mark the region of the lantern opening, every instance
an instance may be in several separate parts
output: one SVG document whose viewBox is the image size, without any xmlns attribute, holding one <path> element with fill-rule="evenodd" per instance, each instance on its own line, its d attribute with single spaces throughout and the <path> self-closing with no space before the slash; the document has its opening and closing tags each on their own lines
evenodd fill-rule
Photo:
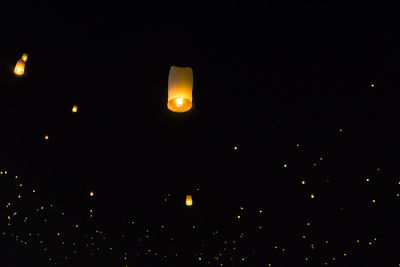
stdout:
<svg viewBox="0 0 400 267">
<path fill-rule="evenodd" d="M 177 97 L 179 98 L 175 98 L 168 101 L 168 109 L 175 112 L 185 112 L 191 109 L 192 107 L 192 103 L 191 101 L 187 99 L 182 97 Z"/>
</svg>

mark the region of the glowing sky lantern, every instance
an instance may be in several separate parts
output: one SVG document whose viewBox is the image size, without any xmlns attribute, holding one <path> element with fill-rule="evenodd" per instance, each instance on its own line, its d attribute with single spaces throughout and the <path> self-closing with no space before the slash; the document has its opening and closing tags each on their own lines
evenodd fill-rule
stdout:
<svg viewBox="0 0 400 267">
<path fill-rule="evenodd" d="M 192 101 L 193 79 L 193 72 L 192 68 L 188 67 L 179 67 L 171 66 L 169 74 L 168 87 L 168 101 L 167 105 L 168 109 L 174 112 L 186 112 L 192 108 Z"/>
<path fill-rule="evenodd" d="M 192 196 L 191 195 L 187 195 L 186 198 L 186 206 L 192 206 L 193 205 Z"/>
<path fill-rule="evenodd" d="M 72 109 L 72 112 L 76 113 L 78 109 L 78 106 L 76 105 L 74 105 Z"/>
<path fill-rule="evenodd" d="M 24 53 L 21 58 L 16 64 L 14 71 L 15 74 L 21 76 L 24 74 L 25 66 L 25 62 L 27 61 L 28 55 L 25 53 Z"/>
</svg>

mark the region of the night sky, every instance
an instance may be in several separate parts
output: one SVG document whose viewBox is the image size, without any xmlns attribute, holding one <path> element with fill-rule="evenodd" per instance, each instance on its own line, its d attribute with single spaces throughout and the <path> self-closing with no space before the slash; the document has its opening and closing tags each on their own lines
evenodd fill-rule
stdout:
<svg viewBox="0 0 400 267">
<path fill-rule="evenodd" d="M 400 141 L 399 112 L 400 37 L 398 8 L 374 1 L 341 4 L 336 1 L 281 1 L 253 4 L 248 1 L 195 1 L 133 2 L 128 5 L 123 1 L 37 1 L 0 3 L 0 267 L 23 266 L 247 266 L 252 267 L 287 266 L 400 266 L 400 174 L 398 170 Z M 193 67 L 193 109 L 184 113 L 174 113 L 167 109 L 168 75 L 171 66 Z M 12 72 L 22 53 L 28 53 L 25 74 L 19 78 Z M 186 195 L 193 195 L 193 207 L 185 206 Z M 78 105 L 78 112 L 72 112 L 73 105 Z"/>
</svg>

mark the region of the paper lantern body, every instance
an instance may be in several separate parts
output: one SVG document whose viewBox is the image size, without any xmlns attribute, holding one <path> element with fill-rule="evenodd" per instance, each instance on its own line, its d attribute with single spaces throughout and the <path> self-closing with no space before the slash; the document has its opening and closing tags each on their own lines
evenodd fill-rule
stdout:
<svg viewBox="0 0 400 267">
<path fill-rule="evenodd" d="M 78 106 L 76 105 L 74 105 L 72 109 L 72 112 L 76 113 L 78 109 Z"/>
<path fill-rule="evenodd" d="M 192 206 L 193 205 L 192 196 L 191 195 L 187 195 L 186 198 L 186 206 Z"/>
<path fill-rule="evenodd" d="M 26 62 L 28 57 L 28 54 L 24 53 L 21 58 L 24 62 Z"/>
<path fill-rule="evenodd" d="M 24 62 L 21 58 L 16 64 L 14 71 L 15 74 L 20 76 L 24 74 L 25 66 L 25 60 Z"/>
<path fill-rule="evenodd" d="M 169 74 L 168 85 L 168 101 L 167 105 L 168 109 L 174 112 L 186 112 L 192 108 L 192 101 L 193 79 L 193 72 L 192 68 L 188 67 L 179 67 L 171 66 Z"/>
</svg>

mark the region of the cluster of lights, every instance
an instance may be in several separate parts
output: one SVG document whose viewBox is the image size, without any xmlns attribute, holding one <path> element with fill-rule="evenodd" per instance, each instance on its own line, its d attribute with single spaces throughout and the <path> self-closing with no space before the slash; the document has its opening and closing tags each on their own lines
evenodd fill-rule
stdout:
<svg viewBox="0 0 400 267">
<path fill-rule="evenodd" d="M 41 244 L 44 253 L 48 252 L 47 242 L 42 237 L 39 233 L 29 233 L 25 236 L 14 232 L 9 233 L 3 232 L 3 236 L 8 235 L 16 240 L 16 242 L 26 245 L 30 242 L 32 242 L 31 237 L 37 237 L 39 244 Z M 218 265 L 223 266 L 223 263 L 220 261 L 223 253 L 219 252 L 214 256 L 207 257 L 202 251 L 195 254 L 196 259 L 201 262 L 207 262 L 208 264 L 219 263 Z M 13 210 L 14 204 L 8 201 L 5 207 L 11 211 L 7 216 L 8 226 L 11 228 L 12 223 L 21 211 Z M 182 97 L 176 97 L 173 104 L 169 102 L 168 106 L 172 111 L 181 112 L 185 102 L 186 98 Z M 23 54 L 22 58 L 17 63 L 14 70 L 15 74 L 20 76 L 24 74 L 25 68 L 25 63 L 27 60 L 27 54 Z M 167 254 L 149 249 L 144 249 L 142 252 L 138 252 L 137 255 L 151 255 L 164 258 L 167 258 Z M 231 251 L 236 251 L 238 246 L 238 241 L 234 240 L 229 242 L 224 240 L 223 248 L 224 252 L 228 250 L 227 245 L 230 244 L 232 245 Z M 100 251 L 100 248 L 95 246 L 94 239 L 94 235 L 89 235 L 86 233 L 87 240 L 86 247 L 96 247 L 94 250 Z M 189 207 L 194 205 L 192 195 L 186 195 L 185 205 Z M 107 239 L 101 230 L 97 230 L 91 234 L 96 234 L 103 240 Z M 237 220 L 244 217 L 244 206 L 239 206 L 241 213 L 235 216 Z M 151 237 L 147 228 L 145 232 L 139 240 L 148 239 Z M 25 224 L 29 223 L 31 219 L 27 216 L 19 216 Z M 128 261 L 128 255 L 126 251 L 121 256 L 124 261 Z M 375 236 L 372 240 L 368 241 L 368 245 L 372 246 L 374 242 L 378 240 Z M 282 253 L 286 252 L 285 248 L 275 245 L 274 248 L 279 249 Z M 316 250 L 316 243 L 310 243 L 309 246 L 312 250 Z M 71 108 L 73 113 L 77 112 L 79 106 L 75 105 Z M 66 236 L 57 231 L 56 236 L 61 239 Z M 244 262 L 248 260 L 248 256 L 242 256 L 239 261 Z M 238 240 L 246 238 L 243 232 L 238 235 Z M 307 232 L 312 224 L 307 220 L 306 224 Z M 49 257 L 49 261 L 58 264 L 54 257 Z M 37 212 L 45 210 L 43 205 L 37 208 Z M 75 229 L 80 230 L 79 223 L 72 225 Z M 22 195 L 18 190 L 17 198 L 20 202 Z M 315 193 L 308 194 L 312 200 L 315 198 Z M 93 218 L 93 210 L 90 208 L 89 217 Z M 90 198 L 94 197 L 94 192 L 93 190 L 89 192 Z M 334 262 L 340 257 L 331 257 L 331 261 Z M 306 184 L 306 180 L 302 178 L 301 182 L 302 186 Z M 342 254 L 344 258 L 349 254 L 348 250 Z M 288 169 L 288 164 L 283 162 L 282 166 Z M 216 230 L 211 234 L 214 236 L 220 233 Z M 312 257 L 306 256 L 304 261 L 309 261 Z M 0 174 L 6 175 L 8 171 L 0 171 Z M 307 239 L 308 235 L 303 234 L 301 238 Z M 191 92 L 192 87 L 188 86 L 186 90 Z M 113 251 L 111 246 L 107 248 L 108 252 Z M 49 135 L 44 136 L 45 141 L 49 139 Z M 359 244 L 361 240 L 357 239 L 354 243 Z M 161 225 L 161 229 L 166 230 L 165 225 Z M 256 229 L 262 229 L 262 225 L 258 225 Z M 65 245 L 65 241 L 60 241 L 60 245 Z M 229 258 L 232 262 L 234 258 L 231 254 Z M 70 258 L 66 255 L 64 260 L 68 261 Z M 344 129 L 340 128 L 338 132 L 343 133 Z M 319 167 L 315 161 L 312 166 Z M 262 214 L 263 212 L 260 208 L 257 213 Z M 234 146 L 233 149 L 238 151 L 238 146 Z M 322 161 L 325 157 L 320 157 L 318 161 Z M 19 183 L 17 187 L 22 187 L 23 183 Z M 169 240 L 173 241 L 175 237 L 171 236 Z M 77 254 L 77 250 L 75 248 L 72 253 Z M 171 85 L 171 92 L 176 89 Z M 325 245 L 328 245 L 328 240 L 324 240 Z M 296 144 L 296 148 L 300 148 L 300 144 Z M 32 189 L 32 193 L 36 193 L 36 189 Z M 372 203 L 376 203 L 376 199 L 372 199 Z M 43 222 L 47 222 L 47 218 L 43 218 Z M 173 255 L 178 256 L 178 252 L 174 252 Z M 364 180 L 369 183 L 369 177 Z M 72 247 L 76 247 L 76 242 L 74 242 Z M 196 224 L 191 227 L 197 229 Z M 121 238 L 126 238 L 123 233 Z M 175 111 L 170 107 L 176 107 Z M 273 266 L 269 262 L 267 266 Z M 130 224 L 134 225 L 133 219 Z M 327 261 L 322 264 L 328 265 Z M 371 87 L 376 86 L 371 83 Z M 18 180 L 18 175 L 14 177 Z M 95 252 L 91 252 L 92 257 Z M 60 214 L 65 215 L 62 211 Z M 191 98 L 190 100 L 190 108 L 191 106 Z M 378 172 L 381 170 L 378 167 Z M 168 200 L 165 197 L 165 202 Z M 52 208 L 54 206 L 48 205 Z"/>
<path fill-rule="evenodd" d="M 240 232 L 236 239 L 230 241 L 226 240 L 221 244 L 222 250 L 214 255 L 206 255 L 203 251 L 198 251 L 194 253 L 196 260 L 200 262 L 204 262 L 210 265 L 216 264 L 222 266 L 235 262 L 237 260 L 243 263 L 249 260 L 250 255 L 234 256 L 238 251 L 240 247 L 240 240 L 245 240 L 246 236 L 245 232 Z M 97 245 L 95 240 L 108 240 L 103 231 L 97 229 L 92 233 L 85 233 L 85 242 L 84 247 L 89 248 L 89 255 L 93 256 L 105 250 Z M 304 231 L 309 234 L 301 234 L 302 239 L 309 242 L 308 247 L 312 250 L 318 250 L 324 244 L 325 246 L 329 244 L 328 240 L 319 243 L 311 238 L 311 221 L 306 221 Z M 49 261 L 55 264 L 61 264 L 61 259 L 48 254 L 50 249 L 50 242 L 45 240 L 40 233 L 29 233 L 28 237 L 36 236 L 39 243 L 42 247 L 42 252 L 48 256 Z M 166 254 L 160 250 L 154 249 L 144 249 L 136 254 L 136 257 L 145 256 L 158 257 L 165 260 L 171 256 L 177 257 L 181 253 L 175 252 L 170 255 Z M 13 210 L 7 216 L 8 224 L 11 230 L 12 223 L 18 215 L 25 224 L 36 219 L 20 214 L 24 210 Z M 33 241 L 26 237 L 22 233 L 10 232 L 12 233 L 3 232 L 3 236 L 7 235 L 14 238 L 17 243 L 28 245 Z M 74 255 L 83 254 L 77 248 L 78 242 L 73 242 L 73 255 L 65 255 L 62 260 L 66 262 L 70 262 Z M 54 234 L 59 238 L 58 244 L 62 247 L 68 245 L 64 240 L 65 236 L 60 230 Z M 240 213 L 235 215 L 237 220 L 247 216 L 247 213 L 244 205 L 240 205 L 239 208 Z M 150 230 L 146 229 L 138 240 L 140 242 L 151 239 Z M 37 212 L 47 212 L 46 210 L 56 207 L 52 204 L 41 205 L 37 208 Z M 341 258 L 339 254 L 331 257 L 329 261 L 325 260 L 322 265 L 327 265 L 337 261 Z M 289 255 L 284 247 L 275 244 L 272 249 L 278 249 L 283 255 Z M 186 195 L 186 206 L 193 206 L 193 201 L 192 195 Z M 21 179 L 17 176 L 14 177 L 17 182 L 17 189 L 20 189 L 24 187 Z M 367 246 L 372 246 L 378 240 L 374 236 L 373 239 L 366 241 Z M 304 258 L 305 261 L 311 261 L 313 257 L 311 257 L 312 253 L 308 253 Z M 122 258 L 126 263 L 128 260 L 128 254 L 123 251 Z M 106 245 L 106 251 L 109 253 L 113 251 L 113 246 Z M 11 209 L 14 205 L 11 201 L 6 204 L 6 209 Z M 71 227 L 79 231 L 81 229 L 79 224 L 76 223 Z M 213 236 L 221 235 L 220 231 L 216 230 L 212 232 Z M 175 241 L 174 234 L 169 234 L 169 241 Z M 163 231 L 167 231 L 166 225 L 162 224 L 159 228 Z M 255 228 L 259 231 L 263 229 L 263 225 L 258 224 Z M 259 209 L 252 211 L 262 215 L 263 209 Z M 348 249 L 341 255 L 344 257 L 348 256 L 349 251 Z M 89 197 L 94 197 L 94 190 L 89 191 Z M 93 214 L 93 209 L 89 209 L 89 217 L 92 218 Z M 22 198 L 19 190 L 17 192 L 17 199 Z M 358 245 L 362 242 L 357 238 L 354 243 Z M 191 226 L 194 231 L 198 228 L 195 224 Z M 135 226 L 134 220 L 130 220 L 130 225 Z M 306 179 L 302 179 L 300 184 L 305 184 Z M 7 171 L 0 171 L 0 174 L 7 174 Z M 35 193 L 37 190 L 32 188 L 30 192 Z M 60 216 L 64 216 L 65 212 L 59 212 Z M 316 198 L 313 192 L 309 197 Z M 122 234 L 120 238 L 125 239 L 125 234 Z M 170 198 L 172 194 L 168 193 L 166 197 Z M 47 222 L 47 218 L 42 218 L 43 222 Z M 274 265 L 268 262 L 269 267 Z M 36 216 L 42 216 L 40 213 Z M 205 247 L 203 243 L 201 247 Z"/>
</svg>

